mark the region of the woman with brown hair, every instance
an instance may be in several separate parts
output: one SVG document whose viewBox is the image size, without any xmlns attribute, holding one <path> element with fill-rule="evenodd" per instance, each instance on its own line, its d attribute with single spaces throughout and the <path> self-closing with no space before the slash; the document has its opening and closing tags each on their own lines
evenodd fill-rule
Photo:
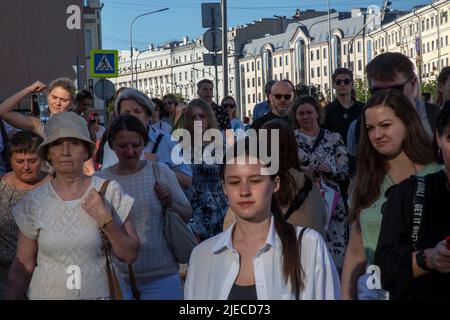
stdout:
<svg viewBox="0 0 450 320">
<path fill-rule="evenodd" d="M 326 202 L 328 215 L 326 226 L 326 235 L 325 239 L 332 255 L 337 268 L 340 274 L 342 268 L 345 251 L 348 239 L 348 234 L 347 211 L 345 206 L 344 197 L 338 184 L 346 181 L 349 177 L 348 168 L 349 163 L 348 161 L 347 150 L 339 133 L 335 133 L 319 127 L 323 120 L 323 110 L 318 101 L 313 96 L 301 96 L 294 101 L 291 110 L 291 116 L 297 129 L 295 131 L 296 137 L 302 169 L 305 173 L 314 179 L 318 184 L 322 190 L 328 190 L 333 197 L 328 197 L 325 199 L 332 199 Z"/>
<path fill-rule="evenodd" d="M 357 170 L 352 189 L 350 220 L 351 225 L 350 238 L 345 257 L 342 279 L 342 298 L 347 299 L 381 299 L 386 299 L 386 293 L 381 290 L 367 290 L 366 277 L 361 277 L 366 271 L 366 266 L 374 264 L 374 255 L 379 235 L 384 204 L 392 187 L 412 175 L 425 175 L 440 170 L 440 166 L 436 164 L 431 145 L 431 141 L 428 137 L 414 108 L 408 98 L 398 90 L 392 90 L 376 92 L 367 102 L 362 114 L 360 143 L 358 147 Z"/>
<path fill-rule="evenodd" d="M 280 187 L 280 177 L 276 174 L 268 175 L 257 154 L 251 152 L 250 144 L 257 144 L 257 140 L 252 140 L 247 137 L 244 141 L 246 148 L 239 148 L 237 143 L 227 151 L 226 162 L 222 167 L 221 174 L 224 190 L 229 200 L 231 209 L 236 213 L 236 221 L 228 230 L 198 245 L 193 251 L 190 259 L 189 270 L 185 285 L 185 299 L 255 300 L 282 299 L 298 300 L 329 299 L 339 299 L 339 278 L 327 248 L 321 236 L 313 230 L 295 226 L 286 222 L 274 196 Z"/>
<path fill-rule="evenodd" d="M 193 175 L 192 182 L 192 187 L 186 191 L 186 195 L 192 206 L 193 212 L 189 225 L 198 238 L 202 241 L 211 237 L 222 231 L 223 221 L 228 205 L 225 197 L 223 191 L 219 173 L 221 165 L 215 162 L 205 161 L 206 149 L 215 144 L 220 150 L 223 155 L 223 139 L 218 127 L 214 112 L 205 100 L 201 99 L 194 99 L 187 105 L 184 116 L 184 127 L 191 139 L 183 139 L 187 150 L 186 154 L 189 158 Z M 220 141 L 209 141 L 204 134 L 211 129 L 216 129 Z M 196 137 L 201 133 L 201 145 L 196 145 Z M 217 157 L 222 156 L 214 154 L 213 157 Z M 189 145 L 186 144 L 190 141 Z"/>
</svg>

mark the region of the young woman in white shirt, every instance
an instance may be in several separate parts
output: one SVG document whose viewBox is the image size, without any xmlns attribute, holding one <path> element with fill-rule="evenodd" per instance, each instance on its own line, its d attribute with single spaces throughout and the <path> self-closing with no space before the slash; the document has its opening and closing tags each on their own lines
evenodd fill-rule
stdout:
<svg viewBox="0 0 450 320">
<path fill-rule="evenodd" d="M 333 261 L 321 236 L 312 229 L 306 229 L 289 224 L 284 220 L 282 213 L 274 197 L 280 186 L 280 178 L 276 175 L 268 175 L 265 166 L 261 165 L 257 156 L 249 152 L 249 145 L 258 142 L 247 137 L 244 141 L 246 148 L 239 148 L 237 143 L 227 151 L 227 163 L 223 166 L 222 175 L 224 191 L 229 200 L 230 206 L 236 215 L 236 222 L 224 232 L 203 242 L 195 248 L 191 255 L 185 287 L 185 299 L 255 300 L 280 299 L 339 299 L 340 290 L 339 279 Z M 229 152 L 234 152 L 230 157 Z"/>
</svg>

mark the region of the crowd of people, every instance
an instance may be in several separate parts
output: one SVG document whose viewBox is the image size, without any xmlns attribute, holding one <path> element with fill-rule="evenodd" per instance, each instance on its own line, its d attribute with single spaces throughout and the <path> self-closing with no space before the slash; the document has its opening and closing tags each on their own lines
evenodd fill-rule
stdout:
<svg viewBox="0 0 450 320">
<path fill-rule="evenodd" d="M 111 299 L 107 247 L 111 250 L 125 299 L 133 299 L 137 289 L 144 300 L 214 299 L 237 300 L 280 299 L 355 299 L 364 300 L 449 298 L 450 272 L 450 226 L 450 67 L 443 68 L 438 78 L 435 104 L 420 89 L 419 79 L 409 58 L 399 53 L 384 53 L 375 57 L 366 67 L 371 97 L 366 101 L 358 101 L 354 95 L 352 71 L 343 67 L 335 70 L 331 79 L 336 98 L 325 106 L 316 97 L 298 94 L 290 80 L 268 81 L 264 88 L 268 99 L 254 106 L 252 117 L 238 117 L 239 104 L 233 96 L 225 96 L 219 105 L 213 101 L 214 89 L 212 80 L 204 79 L 197 83 L 198 98 L 186 104 L 170 93 L 159 99 L 132 88 L 120 88 L 116 93 L 113 112 L 102 127 L 99 114 L 92 111 L 94 98 L 87 89 L 77 92 L 71 80 L 59 77 L 48 86 L 39 80 L 0 103 L 0 191 L 0 299 Z M 186 276 L 166 237 L 165 229 L 167 209 L 176 214 L 199 242 L 191 253 Z M 50 116 L 48 122 L 15 111 L 15 106 L 28 95 L 46 92 Z"/>
</svg>

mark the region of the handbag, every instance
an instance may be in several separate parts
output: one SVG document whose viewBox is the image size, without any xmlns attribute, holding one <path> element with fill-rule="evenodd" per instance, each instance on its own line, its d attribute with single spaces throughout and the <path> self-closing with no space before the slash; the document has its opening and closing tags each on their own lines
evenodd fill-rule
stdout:
<svg viewBox="0 0 450 320">
<path fill-rule="evenodd" d="M 112 256 L 111 248 L 111 244 L 102 230 L 99 230 L 100 236 L 103 244 L 103 248 L 105 253 L 106 259 L 106 267 L 110 296 L 110 300 L 123 300 L 123 294 L 122 289 L 120 285 L 119 277 L 114 266 Z M 133 269 L 131 264 L 128 264 L 129 278 L 132 291 L 132 295 L 134 300 L 140 300 L 140 292 L 137 287 Z M 105 180 L 100 189 L 99 193 L 102 197 L 104 199 L 107 188 L 111 180 Z"/>
<path fill-rule="evenodd" d="M 198 243 L 197 239 L 188 225 L 182 220 L 178 214 L 174 212 L 169 208 L 163 206 L 164 214 L 164 227 L 163 232 L 166 239 L 173 254 L 180 264 L 188 263 L 192 251 Z M 156 182 L 160 183 L 160 172 L 157 163 L 153 162 L 152 163 L 153 170 Z"/>
<path fill-rule="evenodd" d="M 325 230 L 329 230 L 329 227 L 337 205 L 338 200 L 340 195 L 338 187 L 326 181 L 325 179 L 321 178 L 317 183 L 318 188 L 319 188 L 323 198 L 327 214 L 327 222 L 325 226 Z"/>
</svg>

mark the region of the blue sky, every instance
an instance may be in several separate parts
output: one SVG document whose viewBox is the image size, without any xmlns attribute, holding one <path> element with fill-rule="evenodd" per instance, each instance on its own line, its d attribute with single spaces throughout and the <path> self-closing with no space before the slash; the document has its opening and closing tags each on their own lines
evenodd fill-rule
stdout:
<svg viewBox="0 0 450 320">
<path fill-rule="evenodd" d="M 143 13 L 169 7 L 168 11 L 157 13 L 139 18 L 133 25 L 133 45 L 141 50 L 146 48 L 148 44 L 152 43 L 156 45 L 175 40 L 181 40 L 183 36 L 188 36 L 192 39 L 202 35 L 205 30 L 201 25 L 201 2 L 220 2 L 220 0 L 102 0 L 104 7 L 102 11 L 103 49 L 129 49 L 129 35 L 130 25 L 134 17 Z M 327 11 L 327 0 L 228 0 L 228 27 L 248 23 L 263 17 L 271 18 L 275 15 L 293 16 L 297 7 L 301 10 L 312 9 L 319 11 Z M 383 0 L 330 0 L 330 6 L 338 11 L 348 11 L 352 7 L 365 7 L 372 5 L 382 6 Z M 409 10 L 414 6 L 420 4 L 429 4 L 432 0 L 390 0 L 392 3 L 391 8 Z"/>
</svg>

